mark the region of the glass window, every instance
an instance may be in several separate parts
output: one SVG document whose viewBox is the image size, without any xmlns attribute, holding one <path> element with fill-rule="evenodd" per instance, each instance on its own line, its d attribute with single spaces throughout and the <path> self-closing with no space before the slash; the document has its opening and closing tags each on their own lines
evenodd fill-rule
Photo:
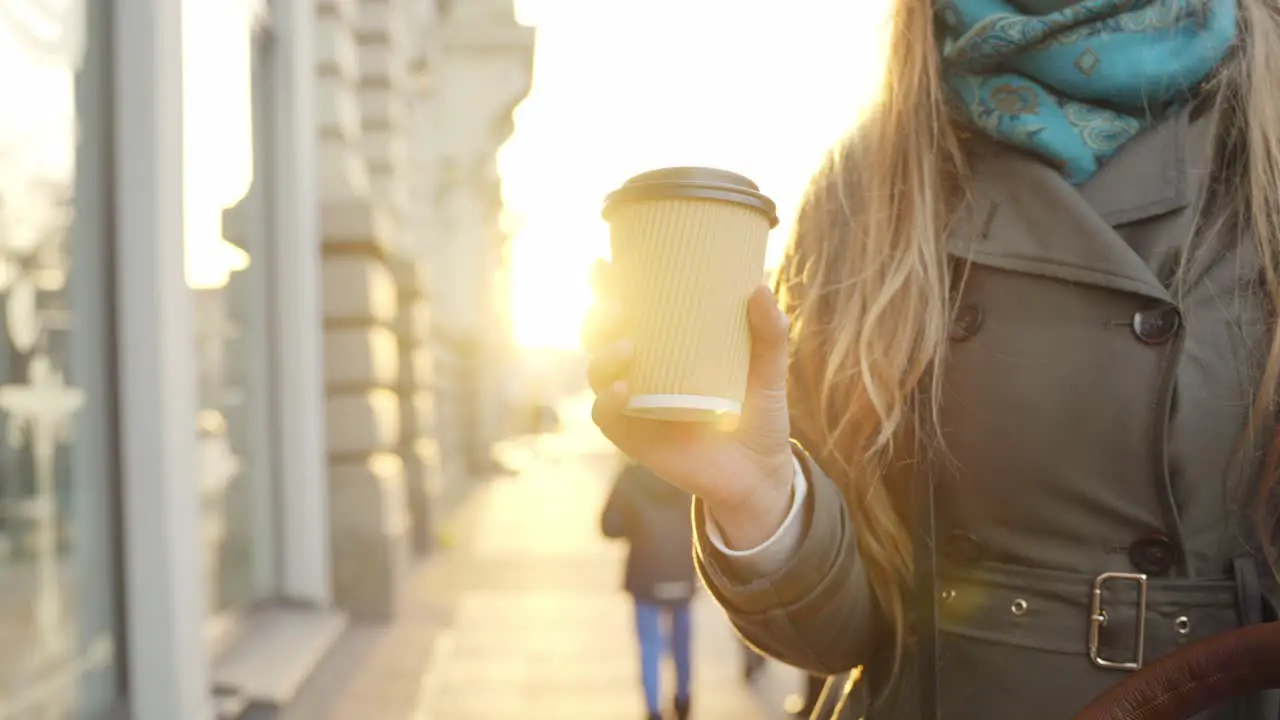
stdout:
<svg viewBox="0 0 1280 720">
<path fill-rule="evenodd" d="M 9 102 L 0 114 L 0 313 L 5 327 L 0 335 L 0 720 L 99 718 L 117 703 L 120 687 L 116 629 L 115 539 L 111 522 L 116 501 L 110 441 L 109 326 L 105 247 L 110 219 L 105 210 L 105 90 L 104 63 L 84 58 L 106 54 L 104 2 L 83 0 L 7 0 L 0 5 L 0 85 Z"/>
<path fill-rule="evenodd" d="M 260 252 L 266 218 L 255 172 L 261 158 L 255 157 L 255 51 L 261 39 L 266 10 L 261 0 L 183 1 L 185 242 L 187 283 L 195 294 L 195 338 L 199 370 L 198 458 L 197 479 L 202 490 L 205 573 L 211 614 L 225 619 L 271 591 L 274 546 L 271 535 L 273 512 L 269 451 L 269 401 L 265 294 L 259 286 L 265 253 Z"/>
</svg>

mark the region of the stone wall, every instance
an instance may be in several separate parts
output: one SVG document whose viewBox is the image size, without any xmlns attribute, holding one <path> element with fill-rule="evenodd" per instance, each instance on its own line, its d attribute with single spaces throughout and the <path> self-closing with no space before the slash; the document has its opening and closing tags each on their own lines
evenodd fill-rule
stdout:
<svg viewBox="0 0 1280 720">
<path fill-rule="evenodd" d="M 396 329 L 400 312 L 398 287 L 385 257 L 395 241 L 398 225 L 395 213 L 375 196 L 369 162 L 363 111 L 360 33 L 363 3 L 352 0 L 318 0 L 319 139 L 321 164 L 326 405 L 330 473 L 334 592 L 337 604 L 359 620 L 384 620 L 394 615 L 410 557 L 410 524 L 404 463 L 399 454 L 401 439 L 399 344 Z"/>
<path fill-rule="evenodd" d="M 527 94 L 531 83 L 534 31 L 516 24 L 510 0 L 470 0 L 453 4 L 453 12 L 439 24 L 439 50 L 431 72 L 435 96 L 433 151 L 440 176 L 435 208 L 445 231 L 430 244 L 440 339 L 435 343 L 441 385 L 450 385 L 449 395 L 440 399 L 440 410 L 461 428 L 446 450 L 462 457 L 453 464 L 464 473 L 492 473 L 491 445 L 506 434 L 512 409 L 505 393 L 512 372 L 510 335 L 503 298 L 502 271 L 506 238 L 499 226 L 502 195 L 495 155 L 512 131 L 512 112 Z"/>
<path fill-rule="evenodd" d="M 515 26 L 509 0 L 468 0 L 506 13 L 460 14 L 460 20 L 438 23 L 418 0 L 318 0 L 318 135 L 321 168 L 326 382 L 334 588 L 337 603 L 359 620 L 383 620 L 393 616 L 413 556 L 427 553 L 433 545 L 433 501 L 446 485 L 463 485 L 491 469 L 487 461 L 502 404 L 492 391 L 500 375 L 494 334 L 501 336 L 492 280 L 501 263 L 503 239 L 497 229 L 500 201 L 494 155 L 510 131 L 510 112 L 528 89 L 533 31 Z"/>
</svg>

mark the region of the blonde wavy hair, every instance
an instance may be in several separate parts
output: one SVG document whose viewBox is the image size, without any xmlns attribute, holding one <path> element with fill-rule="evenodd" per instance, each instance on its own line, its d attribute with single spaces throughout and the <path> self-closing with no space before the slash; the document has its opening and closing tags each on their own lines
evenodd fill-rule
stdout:
<svg viewBox="0 0 1280 720">
<path fill-rule="evenodd" d="M 778 294 L 792 321 L 793 353 L 790 387 L 794 435 L 840 485 L 853 519 L 870 585 L 893 630 L 896 657 L 901 653 L 912 574 L 912 536 L 897 499 L 918 462 L 941 451 L 937 428 L 939 391 L 946 357 L 954 291 L 946 245 L 951 223 L 965 207 L 968 172 L 959 132 L 950 115 L 936 46 L 932 0 L 891 0 L 886 70 L 880 94 L 846 140 L 831 152 L 806 193 L 777 281 Z M 1257 244 L 1270 305 L 1280 308 L 1280 96 L 1273 79 L 1280 76 L 1280 0 L 1239 0 L 1239 47 L 1216 77 L 1213 93 L 1225 119 L 1217 134 L 1248 150 L 1227 178 L 1235 191 L 1223 193 L 1236 217 L 1248 222 Z M 1254 435 L 1273 411 L 1280 366 L 1280 333 L 1273 333 L 1249 432 Z M 1259 490 L 1264 498 L 1274 484 L 1275 451 Z"/>
</svg>

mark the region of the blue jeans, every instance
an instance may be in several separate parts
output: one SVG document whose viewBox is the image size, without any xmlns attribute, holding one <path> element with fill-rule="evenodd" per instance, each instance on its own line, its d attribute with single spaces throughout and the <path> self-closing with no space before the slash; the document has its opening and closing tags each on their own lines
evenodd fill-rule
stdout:
<svg viewBox="0 0 1280 720">
<path fill-rule="evenodd" d="M 658 714 L 660 706 L 660 667 L 664 646 L 670 649 L 676 668 L 677 680 L 676 699 L 688 700 L 691 674 L 691 629 L 689 604 L 670 605 L 636 602 L 635 606 L 637 635 L 640 647 L 642 679 L 648 711 L 652 714 Z M 665 641 L 662 629 L 662 618 L 665 613 L 670 616 L 669 646 Z"/>
</svg>

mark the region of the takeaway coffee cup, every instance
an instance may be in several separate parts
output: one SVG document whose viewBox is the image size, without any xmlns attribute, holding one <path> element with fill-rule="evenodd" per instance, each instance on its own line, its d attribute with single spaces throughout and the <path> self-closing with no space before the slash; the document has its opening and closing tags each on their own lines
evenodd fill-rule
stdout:
<svg viewBox="0 0 1280 720">
<path fill-rule="evenodd" d="M 611 230 L 612 273 L 621 306 L 623 329 L 635 348 L 628 379 L 631 396 L 626 412 L 634 416 L 677 421 L 714 421 L 723 416 L 740 414 L 745 393 L 750 349 L 747 306 L 750 295 L 763 279 L 767 235 L 777 223 L 775 203 L 760 192 L 755 183 L 739 174 L 711 168 L 683 167 L 654 170 L 635 176 L 605 198 L 603 215 Z"/>
</svg>

